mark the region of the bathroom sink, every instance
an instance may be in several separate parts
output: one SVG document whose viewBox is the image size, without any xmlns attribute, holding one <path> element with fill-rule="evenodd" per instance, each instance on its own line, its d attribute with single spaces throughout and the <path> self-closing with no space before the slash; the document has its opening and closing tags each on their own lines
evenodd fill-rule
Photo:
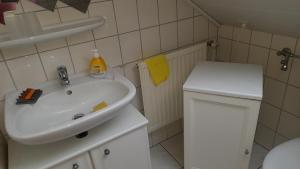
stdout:
<svg viewBox="0 0 300 169">
<path fill-rule="evenodd" d="M 16 99 L 21 92 L 22 91 L 16 91 L 6 95 L 5 108 L 5 127 L 8 134 L 13 140 L 24 144 L 33 145 L 49 143 L 57 141 L 80 134 L 81 133 L 87 131 L 119 114 L 122 111 L 118 111 L 130 103 L 135 96 L 136 90 L 133 84 L 127 79 L 121 75 L 115 74 L 114 80 L 104 79 L 97 79 L 86 76 L 71 78 L 71 85 L 67 87 L 61 86 L 57 81 L 53 82 L 48 82 L 33 87 L 38 88 L 43 90 L 43 94 L 35 104 L 31 105 L 16 105 Z M 92 113 L 93 107 L 104 101 L 109 106 Z"/>
</svg>

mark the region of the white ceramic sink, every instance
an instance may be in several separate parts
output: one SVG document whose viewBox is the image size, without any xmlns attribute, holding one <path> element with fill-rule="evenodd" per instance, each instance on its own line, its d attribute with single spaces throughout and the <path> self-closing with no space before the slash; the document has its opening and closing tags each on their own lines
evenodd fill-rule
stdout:
<svg viewBox="0 0 300 169">
<path fill-rule="evenodd" d="M 136 90 L 133 84 L 123 76 L 116 74 L 114 80 L 102 79 L 96 79 L 89 77 L 79 77 L 71 79 L 71 85 L 66 88 L 62 87 L 58 82 L 49 82 L 37 86 L 33 86 L 43 90 L 43 94 L 35 105 L 16 105 L 16 99 L 21 91 L 12 92 L 6 96 L 5 107 L 5 127 L 8 134 L 13 140 L 26 144 L 32 145 L 49 143 L 67 138 L 78 134 L 88 130 L 112 118 L 120 112 L 119 110 L 129 104 L 135 96 Z M 92 112 L 93 107 L 104 100 L 109 106 L 96 112 Z M 80 113 L 85 114 L 85 116 L 75 120 L 73 119 L 75 115 Z"/>
</svg>

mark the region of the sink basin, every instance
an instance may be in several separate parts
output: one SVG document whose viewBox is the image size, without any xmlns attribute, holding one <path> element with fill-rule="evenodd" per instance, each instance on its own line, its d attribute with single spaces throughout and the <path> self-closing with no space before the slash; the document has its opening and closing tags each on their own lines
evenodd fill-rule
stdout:
<svg viewBox="0 0 300 169">
<path fill-rule="evenodd" d="M 53 82 L 48 82 L 33 87 L 43 89 L 43 94 L 35 105 L 16 105 L 16 99 L 21 91 L 16 91 L 6 95 L 5 108 L 5 127 L 8 134 L 15 141 L 25 144 L 32 145 L 43 144 L 58 141 L 84 132 L 116 116 L 120 111 L 118 111 L 130 103 L 135 96 L 136 90 L 133 84 L 128 79 L 116 73 L 113 80 L 105 79 L 97 79 L 86 76 L 71 78 L 71 85 L 65 88 L 60 85 L 57 81 Z M 95 112 L 92 112 L 93 107 L 102 102 L 105 101 L 109 106 Z M 85 115 L 81 118 L 73 119 L 78 115 Z"/>
</svg>

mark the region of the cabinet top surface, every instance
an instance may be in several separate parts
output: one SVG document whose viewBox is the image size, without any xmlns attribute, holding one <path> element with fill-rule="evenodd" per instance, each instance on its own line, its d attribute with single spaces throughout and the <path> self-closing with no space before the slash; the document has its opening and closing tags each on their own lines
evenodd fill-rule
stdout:
<svg viewBox="0 0 300 169">
<path fill-rule="evenodd" d="M 67 160 L 104 144 L 119 137 L 139 128 L 145 126 L 148 122 L 146 118 L 131 105 L 119 111 L 124 111 L 111 120 L 89 131 L 89 135 L 87 137 L 80 139 L 73 137 L 68 139 L 53 143 L 35 146 L 23 145 L 19 143 L 15 142 L 11 140 L 8 141 L 9 153 L 9 169 L 45 169 Z"/>
<path fill-rule="evenodd" d="M 263 91 L 263 70 L 261 66 L 250 64 L 227 63 L 219 62 L 202 62 L 197 65 L 189 76 L 183 87 L 184 91 L 198 92 L 201 93 L 219 95 L 246 99 L 261 100 Z"/>
</svg>

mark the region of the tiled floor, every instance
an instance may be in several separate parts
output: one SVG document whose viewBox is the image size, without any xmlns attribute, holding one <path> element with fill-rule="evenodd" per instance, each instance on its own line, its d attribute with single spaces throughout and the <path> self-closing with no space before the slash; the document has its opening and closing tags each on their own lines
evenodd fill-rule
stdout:
<svg viewBox="0 0 300 169">
<path fill-rule="evenodd" d="M 163 142 L 152 147 L 151 150 L 152 169 L 183 169 L 183 134 L 179 134 Z M 261 165 L 262 164 L 263 160 L 268 152 L 269 151 L 262 147 L 260 145 L 254 144 L 249 169 L 258 169 Z"/>
</svg>

